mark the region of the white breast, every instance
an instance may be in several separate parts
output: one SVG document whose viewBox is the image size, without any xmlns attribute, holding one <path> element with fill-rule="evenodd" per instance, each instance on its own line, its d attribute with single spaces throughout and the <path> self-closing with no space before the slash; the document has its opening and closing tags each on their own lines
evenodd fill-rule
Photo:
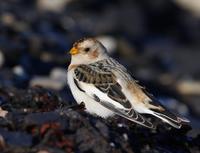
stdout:
<svg viewBox="0 0 200 153">
<path fill-rule="evenodd" d="M 86 111 L 92 114 L 94 114 L 101 117 L 106 118 L 110 116 L 113 116 L 114 114 L 114 113 L 97 102 L 89 96 L 84 92 L 80 91 L 74 82 L 73 73 L 74 73 L 74 69 L 70 69 L 72 70 L 68 71 L 67 77 L 68 81 L 68 85 L 69 85 L 71 91 L 74 98 L 77 102 L 79 105 L 82 102 L 84 102 L 86 109 Z"/>
</svg>

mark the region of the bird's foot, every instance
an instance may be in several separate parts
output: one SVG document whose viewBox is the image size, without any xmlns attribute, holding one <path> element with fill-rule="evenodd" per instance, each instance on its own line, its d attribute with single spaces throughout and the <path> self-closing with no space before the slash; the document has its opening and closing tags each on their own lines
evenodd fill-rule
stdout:
<svg viewBox="0 0 200 153">
<path fill-rule="evenodd" d="M 81 111 L 85 110 L 85 104 L 86 103 L 82 102 L 79 104 L 72 105 L 66 108 L 74 110 L 80 110 Z"/>
</svg>

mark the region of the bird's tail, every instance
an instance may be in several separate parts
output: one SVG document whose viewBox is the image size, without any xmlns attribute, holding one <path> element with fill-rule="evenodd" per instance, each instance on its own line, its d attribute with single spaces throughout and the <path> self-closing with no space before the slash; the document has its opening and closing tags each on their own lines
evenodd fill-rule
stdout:
<svg viewBox="0 0 200 153">
<path fill-rule="evenodd" d="M 152 110 L 152 115 L 153 115 L 159 118 L 165 122 L 176 128 L 179 128 L 177 129 L 181 128 L 182 125 L 190 122 L 189 120 L 181 117 L 178 117 L 169 111 L 165 109 L 165 110 L 160 111 L 158 110 Z"/>
<path fill-rule="evenodd" d="M 152 115 L 158 118 L 172 126 L 176 128 L 180 129 L 183 124 L 186 124 L 190 122 L 188 119 L 182 117 L 178 117 L 178 116 L 172 113 L 168 110 L 152 95 L 147 92 L 146 93 L 153 102 L 154 103 L 149 103 L 150 108 L 151 112 Z"/>
</svg>

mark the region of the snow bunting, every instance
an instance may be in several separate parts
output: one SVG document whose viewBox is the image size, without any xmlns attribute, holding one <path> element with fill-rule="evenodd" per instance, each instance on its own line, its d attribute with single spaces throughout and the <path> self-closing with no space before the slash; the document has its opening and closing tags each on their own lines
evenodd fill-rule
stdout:
<svg viewBox="0 0 200 153">
<path fill-rule="evenodd" d="M 92 114 L 105 118 L 116 115 L 123 117 L 129 120 L 149 128 L 154 128 L 153 124 L 142 116 L 142 114 L 150 114 L 158 118 L 176 128 L 180 128 L 183 122 L 189 122 L 188 120 L 176 116 L 170 112 L 162 105 L 151 95 L 146 92 L 142 87 L 137 84 L 136 80 L 134 80 L 128 72 L 127 69 L 112 58 L 108 56 L 106 49 L 100 42 L 95 39 L 91 38 L 84 38 L 74 43 L 73 47 L 70 51 L 71 57 L 71 62 L 68 68 L 68 83 L 74 97 L 78 104 L 84 102 L 86 111 Z"/>
</svg>

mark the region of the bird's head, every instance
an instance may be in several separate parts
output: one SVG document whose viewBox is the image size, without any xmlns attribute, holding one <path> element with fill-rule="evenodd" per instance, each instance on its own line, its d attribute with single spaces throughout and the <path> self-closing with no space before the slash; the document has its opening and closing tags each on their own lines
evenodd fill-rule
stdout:
<svg viewBox="0 0 200 153">
<path fill-rule="evenodd" d="M 107 56 L 107 52 L 105 47 L 97 40 L 93 38 L 83 38 L 74 43 L 72 49 L 70 50 L 71 58 L 71 64 L 88 64 L 99 61 L 105 59 Z"/>
</svg>

